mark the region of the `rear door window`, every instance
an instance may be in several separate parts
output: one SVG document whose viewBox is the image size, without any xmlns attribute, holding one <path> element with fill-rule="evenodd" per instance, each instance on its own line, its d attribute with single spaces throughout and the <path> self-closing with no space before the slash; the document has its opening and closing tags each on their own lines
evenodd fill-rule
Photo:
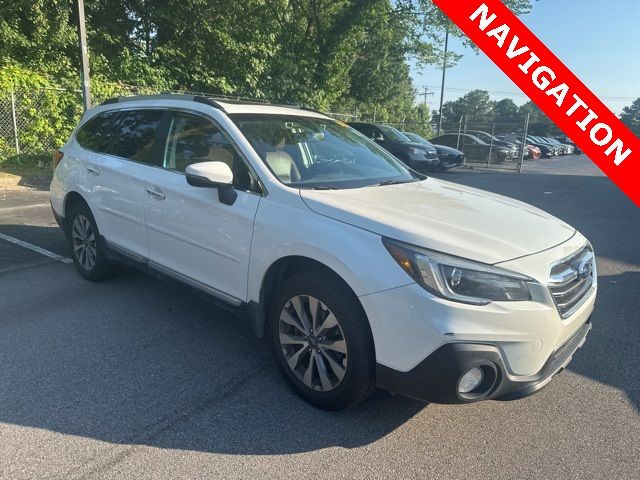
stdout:
<svg viewBox="0 0 640 480">
<path fill-rule="evenodd" d="M 91 119 L 80 128 L 76 134 L 76 139 L 81 146 L 86 149 L 97 152 L 104 152 L 105 148 L 109 145 L 112 139 L 111 130 L 111 126 L 118 113 L 117 111 L 109 111 L 97 115 Z"/>
<path fill-rule="evenodd" d="M 117 127 L 115 145 L 112 153 L 117 156 L 143 163 L 152 164 L 157 164 L 155 157 L 154 159 L 153 151 L 156 144 L 156 138 L 159 126 L 165 112 L 164 110 L 142 109 L 138 110 L 129 110 L 121 111 Z"/>
<path fill-rule="evenodd" d="M 457 138 L 454 137 L 449 135 L 441 136 L 438 140 L 439 143 L 446 146 L 456 146 L 457 142 Z"/>
</svg>

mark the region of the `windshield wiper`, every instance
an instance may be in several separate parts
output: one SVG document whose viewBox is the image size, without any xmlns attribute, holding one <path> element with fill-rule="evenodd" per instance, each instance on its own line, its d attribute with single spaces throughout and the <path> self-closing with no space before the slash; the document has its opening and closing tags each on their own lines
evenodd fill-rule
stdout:
<svg viewBox="0 0 640 480">
<path fill-rule="evenodd" d="M 385 180 L 371 186 L 380 186 L 393 185 L 398 184 L 409 183 L 409 181 L 405 180 Z"/>
<path fill-rule="evenodd" d="M 315 186 L 311 188 L 314 190 L 336 190 L 337 188 L 329 186 Z"/>
</svg>

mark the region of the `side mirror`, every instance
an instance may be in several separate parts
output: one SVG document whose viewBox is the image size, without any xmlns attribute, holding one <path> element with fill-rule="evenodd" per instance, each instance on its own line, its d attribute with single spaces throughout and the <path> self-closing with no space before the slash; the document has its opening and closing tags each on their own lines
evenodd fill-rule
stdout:
<svg viewBox="0 0 640 480">
<path fill-rule="evenodd" d="M 378 133 L 379 134 L 374 134 L 374 140 L 377 142 L 384 141 L 384 138 L 382 134 Z"/>
<path fill-rule="evenodd" d="M 186 169 L 186 179 L 188 184 L 195 187 L 204 188 L 217 188 L 219 199 L 223 204 L 232 205 L 238 196 L 232 186 L 233 178 L 233 173 L 229 166 L 223 162 L 211 161 L 213 162 L 202 162 L 189 165 Z"/>
</svg>

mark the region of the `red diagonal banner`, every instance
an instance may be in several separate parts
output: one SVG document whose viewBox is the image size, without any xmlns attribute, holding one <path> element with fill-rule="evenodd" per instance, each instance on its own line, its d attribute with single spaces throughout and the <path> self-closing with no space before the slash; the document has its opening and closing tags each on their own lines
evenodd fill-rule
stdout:
<svg viewBox="0 0 640 480">
<path fill-rule="evenodd" d="M 587 156 L 640 207 L 640 141 L 559 59 L 499 0 L 433 0 L 439 7 L 538 107 L 584 151 Z M 580 39 L 575 39 L 576 48 L 580 48 Z"/>
</svg>

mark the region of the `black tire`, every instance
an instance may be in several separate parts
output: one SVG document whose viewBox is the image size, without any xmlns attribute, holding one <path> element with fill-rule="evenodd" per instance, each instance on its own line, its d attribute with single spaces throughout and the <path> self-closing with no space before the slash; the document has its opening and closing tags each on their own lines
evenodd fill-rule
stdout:
<svg viewBox="0 0 640 480">
<path fill-rule="evenodd" d="M 277 364 L 288 383 L 298 395 L 316 407 L 327 410 L 338 410 L 351 407 L 367 399 L 375 389 L 375 354 L 373 340 L 368 321 L 358 299 L 342 281 L 324 272 L 298 273 L 286 279 L 277 289 L 271 302 L 269 314 L 269 335 Z M 287 362 L 280 339 L 280 315 L 290 300 L 298 295 L 315 297 L 333 313 L 344 336 L 348 353 L 348 360 L 344 376 L 334 389 L 327 391 L 320 391 L 309 387 L 298 378 Z M 316 363 L 316 373 L 319 368 Z M 318 357 L 322 356 L 319 351 Z"/>
<path fill-rule="evenodd" d="M 112 277 L 115 272 L 115 264 L 106 257 L 106 247 L 96 224 L 95 219 L 89 207 L 84 203 L 79 202 L 71 205 L 65 219 L 66 223 L 67 237 L 69 244 L 72 258 L 77 269 L 81 276 L 90 281 L 98 282 Z M 84 222 L 83 218 L 88 222 L 90 230 L 93 235 L 93 242 L 89 241 L 86 245 L 91 245 L 95 254 L 90 265 L 83 263 L 81 254 L 74 242 L 74 225 L 77 219 Z M 87 252 L 86 255 L 89 255 L 89 248 L 86 248 Z"/>
</svg>

